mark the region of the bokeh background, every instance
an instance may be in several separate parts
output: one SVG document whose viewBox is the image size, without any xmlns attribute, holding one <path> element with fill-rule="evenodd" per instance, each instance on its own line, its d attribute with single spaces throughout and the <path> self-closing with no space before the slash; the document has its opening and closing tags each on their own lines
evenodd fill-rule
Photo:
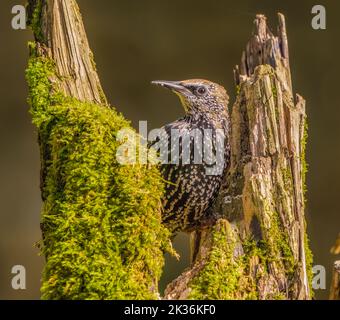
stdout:
<svg viewBox="0 0 340 320">
<path fill-rule="evenodd" d="M 123 0 L 78 0 L 104 88 L 110 102 L 138 127 L 138 121 L 147 120 L 150 128 L 157 128 L 180 117 L 183 112 L 176 97 L 165 91 L 150 85 L 150 81 L 157 79 L 179 80 L 189 78 L 206 78 L 224 85 L 234 100 L 233 68 L 239 61 L 243 49 L 250 35 L 253 20 L 256 13 L 263 13 L 268 16 L 270 24 L 276 29 L 276 11 L 286 14 L 294 90 L 306 97 L 309 128 L 308 161 L 309 165 L 308 182 L 308 206 L 307 210 L 308 228 L 316 264 L 324 265 L 327 269 L 327 285 L 330 281 L 332 261 L 336 258 L 328 253 L 340 229 L 340 203 L 339 199 L 340 181 L 340 143 L 339 65 L 340 1 L 316 1 L 327 8 L 327 29 L 322 31 L 313 30 L 311 26 L 311 8 L 317 2 L 305 0 L 261 0 L 228 0 Z M 14 5 L 26 3 L 19 0 L 1 0 L 0 9 L 0 178 L 0 299 L 39 299 L 40 276 L 44 261 L 33 244 L 41 238 L 39 226 L 41 202 L 39 188 L 39 154 L 36 131 L 31 122 L 26 101 L 27 91 L 24 73 L 27 62 L 27 41 L 33 39 L 30 30 L 16 31 L 11 28 L 11 10 Z M 188 264 L 188 239 L 184 234 L 176 238 L 176 247 L 183 257 L 179 262 L 167 257 L 166 275 L 162 280 L 162 285 L 178 275 Z M 27 276 L 27 289 L 16 291 L 11 288 L 11 268 L 17 264 L 26 266 Z M 321 299 L 327 298 L 328 290 L 318 290 L 317 297 Z"/>
</svg>

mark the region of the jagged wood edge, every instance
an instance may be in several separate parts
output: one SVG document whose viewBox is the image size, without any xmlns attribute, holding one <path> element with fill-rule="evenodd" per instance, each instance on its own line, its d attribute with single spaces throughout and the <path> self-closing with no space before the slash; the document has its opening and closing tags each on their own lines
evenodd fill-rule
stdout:
<svg viewBox="0 0 340 320">
<path fill-rule="evenodd" d="M 330 300 L 340 300 L 340 261 L 336 261 L 334 264 L 333 269 L 333 276 L 331 284 L 330 296 Z"/>
<path fill-rule="evenodd" d="M 292 194 L 284 200 L 289 214 L 283 210 L 280 215 L 294 260 L 296 267 L 293 279 L 287 279 L 283 265 L 270 264 L 271 270 L 267 276 L 256 279 L 258 298 L 263 299 L 273 298 L 283 292 L 283 299 L 310 299 L 311 295 L 307 275 L 305 244 L 304 191 L 303 163 L 305 124 L 305 101 L 299 94 L 293 100 L 291 76 L 289 66 L 288 43 L 284 16 L 279 14 L 278 37 L 274 36 L 267 26 L 266 19 L 264 15 L 258 15 L 255 20 L 255 30 L 242 55 L 241 66 L 235 68 L 235 82 L 240 93 L 233 109 L 232 158 L 232 164 L 230 172 L 226 178 L 218 200 L 215 209 L 222 217 L 214 226 L 193 234 L 193 242 L 197 247 L 193 249 L 197 254 L 191 268 L 187 270 L 167 287 L 165 294 L 165 299 L 187 299 L 190 295 L 190 284 L 201 272 L 209 258 L 209 253 L 212 249 L 212 238 L 214 232 L 224 226 L 226 230 L 237 230 L 232 232 L 227 232 L 226 242 L 237 243 L 242 247 L 242 241 L 250 237 L 256 237 L 258 227 L 252 225 L 254 217 L 245 217 L 246 212 L 242 212 L 247 204 L 243 190 L 237 190 L 233 184 L 233 180 L 239 174 L 244 181 L 243 186 L 253 187 L 254 181 L 261 184 L 263 177 L 256 177 L 256 170 L 265 170 L 268 165 L 256 152 L 256 147 L 252 151 L 253 158 L 248 164 L 240 162 L 248 160 L 241 157 L 242 139 L 249 139 L 246 131 L 242 132 L 242 128 L 235 127 L 242 122 L 238 117 L 244 116 L 240 110 L 245 103 L 242 99 L 247 99 L 247 89 L 264 74 L 261 66 L 269 65 L 276 71 L 273 76 L 268 69 L 267 81 L 276 81 L 275 89 L 281 90 L 275 94 L 281 99 L 280 105 L 282 109 L 278 119 L 272 123 L 279 123 L 284 134 L 279 137 L 280 141 L 284 146 L 283 158 L 291 175 L 288 179 L 292 189 Z M 259 278 L 258 270 L 264 267 L 257 261 L 252 261 L 251 266 L 253 277 Z M 263 92 L 275 107 L 274 99 L 271 88 L 267 87 Z M 240 254 L 240 250 L 236 250 L 235 257 Z M 261 199 L 260 206 L 264 205 L 264 199 Z M 235 297 L 243 295 L 235 292 Z M 238 165 L 245 172 L 239 171 Z M 277 146 L 271 145 L 274 151 Z M 262 214 L 262 225 L 265 220 Z M 248 121 L 243 119 L 243 125 Z M 254 173 L 253 166 L 257 167 Z M 236 137 L 237 133 L 242 136 Z"/>
<path fill-rule="evenodd" d="M 62 93 L 66 96 L 74 98 L 84 102 L 92 102 L 105 105 L 109 105 L 102 88 L 96 68 L 92 52 L 89 45 L 85 29 L 77 2 L 74 0 L 29 0 L 27 9 L 28 21 L 32 28 L 34 33 L 38 56 L 45 57 L 51 59 L 55 65 L 57 77 L 50 79 L 53 84 L 54 90 Z"/>
</svg>

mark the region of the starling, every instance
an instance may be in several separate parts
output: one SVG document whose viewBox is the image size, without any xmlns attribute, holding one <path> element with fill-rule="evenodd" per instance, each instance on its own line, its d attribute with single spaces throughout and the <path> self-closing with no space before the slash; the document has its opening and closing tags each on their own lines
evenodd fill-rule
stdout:
<svg viewBox="0 0 340 320">
<path fill-rule="evenodd" d="M 230 164 L 230 146 L 229 142 L 230 130 L 228 107 L 229 98 L 225 89 L 221 86 L 206 80 L 195 79 L 182 81 L 153 81 L 152 83 L 169 89 L 178 95 L 185 111 L 185 115 L 181 118 L 164 126 L 162 130 L 163 134 L 152 145 L 162 153 L 162 146 L 166 145 L 165 150 L 161 155 L 161 159 L 166 160 L 161 163 L 161 171 L 165 181 L 165 194 L 162 202 L 163 206 L 162 219 L 164 224 L 175 234 L 180 231 L 187 232 L 197 230 L 205 221 L 209 221 L 213 213 L 211 209 L 220 189 L 223 177 Z M 189 156 L 184 156 L 187 149 Z"/>
</svg>

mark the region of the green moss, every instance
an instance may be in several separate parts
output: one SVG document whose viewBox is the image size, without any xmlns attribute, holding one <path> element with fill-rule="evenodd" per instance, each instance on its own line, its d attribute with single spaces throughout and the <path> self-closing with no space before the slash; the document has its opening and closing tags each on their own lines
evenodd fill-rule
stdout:
<svg viewBox="0 0 340 320">
<path fill-rule="evenodd" d="M 213 237 L 212 250 L 205 264 L 197 277 L 189 285 L 191 291 L 189 299 L 219 299 L 223 300 L 234 299 L 259 299 L 257 281 L 264 277 L 276 266 L 279 270 L 284 270 L 288 285 L 292 282 L 299 267 L 299 262 L 295 260 L 292 250 L 290 246 L 288 236 L 283 227 L 278 213 L 269 211 L 265 214 L 271 221 L 265 225 L 261 222 L 261 228 L 263 232 L 263 239 L 258 241 L 251 239 L 246 239 L 242 241 L 243 254 L 239 255 L 235 254 L 237 246 L 241 245 L 237 243 L 236 236 L 228 223 L 217 225 L 213 233 Z M 285 287 L 281 292 L 276 292 L 268 293 L 267 299 L 287 299 L 287 292 Z M 253 272 L 254 262 L 262 267 L 261 271 L 257 275 L 257 279 L 253 279 L 248 275 Z M 264 210 L 270 210 L 269 206 Z M 288 286 L 288 298 L 290 288 Z M 305 245 L 308 251 L 308 244 Z M 307 264 L 309 259 L 307 255 Z"/>
<path fill-rule="evenodd" d="M 273 159 L 272 165 L 282 174 L 283 185 L 279 183 L 272 193 L 273 198 L 264 198 L 259 194 L 255 194 L 256 187 L 252 189 L 254 197 L 252 200 L 255 205 L 255 213 L 248 208 L 257 220 L 262 233 L 256 236 L 262 240 L 254 239 L 242 239 L 238 244 L 229 224 L 224 228 L 217 228 L 214 232 L 212 250 L 198 276 L 189 285 L 191 292 L 189 298 L 196 299 L 256 299 L 260 297 L 258 291 L 261 287 L 260 281 L 268 281 L 269 271 L 272 277 L 277 269 L 277 275 L 286 280 L 287 288 L 279 284 L 280 290 L 273 287 L 273 292 L 266 292 L 266 299 L 290 299 L 295 291 L 296 275 L 301 269 L 300 262 L 294 257 L 287 228 L 283 226 L 280 214 L 291 214 L 291 208 L 284 208 L 288 196 L 293 196 L 293 175 L 290 167 L 286 168 L 282 159 Z M 235 180 L 244 175 L 242 166 L 232 173 L 231 182 L 233 194 L 243 194 L 245 186 L 244 182 Z M 246 114 L 252 123 L 256 108 L 249 104 L 240 104 L 240 112 Z M 307 273 L 310 280 L 312 275 L 311 254 L 307 239 L 305 244 L 306 252 Z M 270 66 L 262 66 L 256 70 L 257 77 L 268 74 L 274 76 L 274 72 Z M 228 219 L 236 221 L 234 213 L 228 206 L 226 210 Z M 277 98 L 277 87 L 271 76 L 273 97 Z M 236 246 L 240 246 L 240 242 L 244 252 L 240 255 L 235 255 Z M 303 151 L 304 158 L 306 142 L 306 132 L 305 132 Z M 252 274 L 256 271 L 256 279 L 250 278 L 248 274 Z M 237 214 L 242 213 L 243 207 L 242 203 Z M 277 103 L 274 109 L 278 116 Z M 241 136 L 247 136 L 248 133 L 244 134 L 241 130 Z M 266 135 L 271 139 L 269 130 Z M 262 97 L 260 91 L 258 99 Z M 238 220 L 244 220 L 243 216 Z M 242 110 L 246 106 L 246 111 Z M 240 188 L 237 193 L 236 188 Z"/>
<path fill-rule="evenodd" d="M 301 148 L 301 155 L 302 175 L 302 179 L 304 195 L 305 196 L 307 191 L 306 178 L 306 177 L 308 170 L 308 165 L 306 159 L 306 152 L 308 137 L 308 125 L 307 121 L 305 121 Z"/>
<path fill-rule="evenodd" d="M 218 225 L 213 234 L 213 239 L 212 250 L 204 266 L 197 277 L 190 284 L 191 291 L 189 299 L 217 299 L 221 300 L 238 299 L 259 299 L 256 280 L 250 277 L 252 261 L 257 261 L 263 268 L 258 277 L 266 276 L 273 263 L 283 264 L 288 281 L 294 277 L 296 271 L 297 265 L 288 242 L 287 236 L 280 224 L 278 214 L 272 213 L 270 228 L 266 230 L 266 236 L 265 240 L 257 241 L 253 239 L 246 239 L 242 242 L 243 254 L 238 256 L 235 253 L 237 242 L 230 239 L 237 239 L 228 223 L 222 228 Z M 282 292 L 273 292 L 267 299 L 286 299 L 286 291 Z"/>
<path fill-rule="evenodd" d="M 275 85 L 273 85 L 272 88 L 272 92 L 274 99 L 277 99 L 277 89 Z"/>
<path fill-rule="evenodd" d="M 285 189 L 287 190 L 290 195 L 293 195 L 294 190 L 293 189 L 293 179 L 292 172 L 290 166 L 286 166 L 288 167 L 283 167 L 281 168 L 283 181 Z"/>
<path fill-rule="evenodd" d="M 236 95 L 238 96 L 239 95 L 241 90 L 241 86 L 239 85 L 237 85 L 236 88 Z"/>
<path fill-rule="evenodd" d="M 271 217 L 270 226 L 267 230 L 267 234 L 266 239 L 262 241 L 263 249 L 264 250 L 263 255 L 266 259 L 266 263 L 271 262 L 283 263 L 285 272 L 288 280 L 294 277 L 295 271 L 296 271 L 297 263 L 294 258 L 294 256 L 288 240 L 288 236 L 282 226 L 278 213 L 273 212 Z"/>
<path fill-rule="evenodd" d="M 43 34 L 41 28 L 41 21 L 42 15 L 43 1 L 41 0 L 35 0 L 34 2 L 34 6 L 33 8 L 29 8 L 30 14 L 28 21 L 28 24 L 32 30 L 37 41 L 42 42 L 44 42 L 44 39 Z M 33 0 L 30 4 L 30 6 L 33 5 Z"/>
<path fill-rule="evenodd" d="M 306 263 L 307 276 L 309 285 L 309 288 L 311 292 L 311 298 L 313 298 L 314 297 L 313 286 L 312 286 L 314 274 L 313 273 L 313 255 L 311 250 L 308 236 L 307 232 L 305 232 L 304 245 L 305 249 Z"/>
<path fill-rule="evenodd" d="M 217 225 L 213 233 L 212 248 L 206 264 L 195 279 L 190 284 L 191 291 L 188 299 L 196 299 L 200 300 L 207 299 L 229 300 L 234 299 L 256 299 L 255 287 L 251 280 L 246 274 L 245 270 L 244 255 L 235 259 L 234 254 L 237 240 L 229 242 L 226 239 L 236 239 L 230 226 L 225 220 L 225 223 Z"/>
<path fill-rule="evenodd" d="M 42 162 L 42 193 L 44 201 L 42 213 L 43 246 L 42 253 L 47 257 L 43 273 L 41 290 L 43 299 L 156 299 L 155 289 L 163 266 L 163 250 L 169 249 L 169 233 L 161 224 L 159 205 L 163 190 L 163 184 L 158 168 L 138 164 L 132 165 L 118 165 L 116 158 L 116 153 L 119 146 L 116 136 L 119 130 L 130 126 L 129 122 L 114 110 L 100 105 L 82 102 L 65 97 L 54 91 L 49 79 L 56 76 L 53 62 L 45 58 L 34 56 L 34 46 L 30 46 L 32 54 L 26 74 L 29 87 L 29 100 L 33 122 L 38 127 Z"/>
<path fill-rule="evenodd" d="M 273 296 L 273 300 L 286 300 L 286 296 L 282 293 L 279 293 Z"/>
<path fill-rule="evenodd" d="M 248 240 L 243 243 L 246 259 L 252 259 L 256 256 L 259 260 L 259 262 L 263 267 L 266 274 L 270 268 L 270 264 L 275 263 L 279 265 L 283 265 L 283 270 L 285 270 L 286 277 L 288 281 L 294 277 L 298 264 L 294 257 L 292 250 L 289 244 L 288 237 L 281 224 L 279 216 L 277 213 L 273 212 L 270 218 L 270 227 L 266 228 L 262 225 L 261 229 L 264 230 L 265 234 L 264 239 L 257 242 L 253 240 Z M 286 292 L 281 292 L 276 294 L 285 296 Z M 270 299 L 276 299 L 274 294 Z"/>
<path fill-rule="evenodd" d="M 305 204 L 307 200 L 306 196 L 307 190 L 306 176 L 308 171 L 308 164 L 306 158 L 306 152 L 308 137 L 308 123 L 305 119 L 304 128 L 301 149 L 301 157 L 302 175 L 303 193 L 304 199 Z M 307 278 L 308 276 L 309 287 L 311 291 L 311 295 L 313 298 L 314 294 L 312 286 L 313 277 L 314 277 L 312 269 L 313 267 L 313 255 L 311 250 L 308 236 L 307 231 L 307 227 L 306 227 L 304 243 L 306 260 Z M 307 223 L 304 224 L 307 225 Z"/>
</svg>

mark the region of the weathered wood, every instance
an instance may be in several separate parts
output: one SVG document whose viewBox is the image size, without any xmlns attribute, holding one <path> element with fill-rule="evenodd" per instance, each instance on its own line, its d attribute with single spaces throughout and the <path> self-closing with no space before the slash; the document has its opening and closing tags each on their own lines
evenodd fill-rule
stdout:
<svg viewBox="0 0 340 320">
<path fill-rule="evenodd" d="M 292 92 L 291 76 L 289 64 L 289 50 L 288 43 L 285 20 L 284 16 L 282 14 L 278 14 L 278 36 L 274 36 L 268 27 L 265 15 L 257 15 L 256 19 L 254 22 L 254 31 L 253 36 L 246 45 L 246 49 L 242 54 L 240 67 L 237 66 L 235 72 L 235 81 L 237 85 L 240 84 L 242 78 L 251 76 L 254 72 L 256 67 L 260 65 L 271 65 L 275 70 L 283 85 L 287 86 L 286 90 L 290 90 Z"/>
<path fill-rule="evenodd" d="M 36 41 L 30 43 L 30 55 L 26 74 L 29 90 L 30 113 L 38 131 L 41 156 L 41 188 L 43 203 L 41 218 L 41 227 L 43 234 L 41 253 L 46 259 L 42 274 L 41 299 L 81 300 L 86 299 L 158 299 L 158 283 L 164 263 L 164 251 L 171 250 L 169 233 L 161 222 L 160 200 L 163 194 L 163 180 L 157 167 L 139 164 L 123 166 L 117 159 L 117 155 L 122 153 L 121 143 L 116 139 L 122 131 L 134 132 L 129 122 L 113 108 L 109 108 L 101 88 L 76 0 L 29 0 L 29 24 L 33 30 Z M 144 147 L 130 140 L 138 154 L 145 153 Z"/>
<path fill-rule="evenodd" d="M 334 264 L 333 270 L 333 274 L 330 291 L 330 300 L 340 300 L 340 261 L 336 261 Z M 331 248 L 331 252 L 334 256 L 340 254 L 340 234 L 339 234 L 336 240 L 335 245 Z"/>
<path fill-rule="evenodd" d="M 60 77 L 53 79 L 54 86 L 58 91 L 62 92 L 67 96 L 74 97 L 81 101 L 93 102 L 103 104 L 107 104 L 106 98 L 102 89 L 91 50 L 88 41 L 79 8 L 75 0 L 30 0 L 28 10 L 28 20 L 34 30 L 35 37 L 40 47 L 40 55 L 48 57 L 54 61 L 57 73 Z"/>
<path fill-rule="evenodd" d="M 305 167 L 304 158 L 306 118 L 304 100 L 300 95 L 293 96 L 289 64 L 288 45 L 284 16 L 279 14 L 278 37 L 267 28 L 266 18 L 262 15 L 256 16 L 254 33 L 242 55 L 241 65 L 235 69 L 235 80 L 239 93 L 232 111 L 232 152 L 231 167 L 220 193 L 214 212 L 221 217 L 215 225 L 192 235 L 196 255 L 191 269 L 186 271 L 166 289 L 165 299 L 191 298 L 240 299 L 244 298 L 261 299 L 311 299 L 311 294 L 307 275 L 311 273 L 305 257 L 307 251 L 304 211 L 304 181 Z M 237 278 L 230 279 L 230 275 L 220 276 L 222 270 L 237 274 Z M 203 271 L 211 267 L 212 260 L 216 268 L 212 268 L 208 278 Z M 225 261 L 214 261 L 216 254 L 224 256 Z M 213 297 L 209 297 L 210 287 L 217 286 Z M 223 254 L 223 250 L 233 252 L 232 257 Z M 216 233 L 225 245 L 216 242 Z M 233 283 L 233 288 L 228 287 L 228 283 L 216 283 L 222 281 Z"/>
<path fill-rule="evenodd" d="M 306 262 L 306 251 L 304 211 L 304 175 L 305 101 L 298 94 L 294 100 L 289 66 L 288 45 L 284 17 L 279 15 L 279 36 L 274 36 L 268 29 L 264 15 L 257 15 L 255 22 L 255 31 L 242 56 L 241 66 L 235 69 L 235 79 L 239 93 L 232 112 L 232 164 L 214 209 L 219 218 L 216 223 L 192 235 L 195 255 L 192 267 L 167 287 L 165 299 L 309 299 L 311 295 L 307 275 L 309 267 Z M 76 100 L 107 105 L 95 67 L 77 4 L 74 0 L 30 0 L 29 19 L 36 38 L 35 54 L 54 62 L 55 71 L 48 82 L 53 84 L 52 89 Z M 145 262 L 145 256 L 134 265 L 138 272 L 138 278 L 126 271 L 126 279 L 122 283 L 129 281 L 132 292 L 124 292 L 119 288 L 108 297 L 119 297 L 118 293 L 122 293 L 124 297 L 155 297 L 157 292 L 156 278 L 163 263 L 158 245 Z M 51 131 L 40 135 L 42 148 L 43 168 L 43 182 L 51 163 L 59 164 L 57 157 L 53 159 L 48 141 Z M 138 284 L 147 277 L 142 294 Z M 49 290 L 49 277 L 45 281 Z M 150 271 L 145 264 L 155 269 Z M 34 103 L 40 106 L 38 98 Z M 48 291 L 47 296 L 55 294 Z M 78 190 L 75 184 L 73 191 Z M 58 143 L 52 146 L 60 147 Z"/>
<path fill-rule="evenodd" d="M 336 261 L 334 264 L 333 275 L 333 277 L 331 285 L 330 296 L 330 300 L 340 300 L 340 261 Z"/>
<path fill-rule="evenodd" d="M 331 253 L 335 255 L 336 255 L 340 254 L 340 234 L 339 234 L 336 241 L 334 246 L 331 249 Z"/>
</svg>

